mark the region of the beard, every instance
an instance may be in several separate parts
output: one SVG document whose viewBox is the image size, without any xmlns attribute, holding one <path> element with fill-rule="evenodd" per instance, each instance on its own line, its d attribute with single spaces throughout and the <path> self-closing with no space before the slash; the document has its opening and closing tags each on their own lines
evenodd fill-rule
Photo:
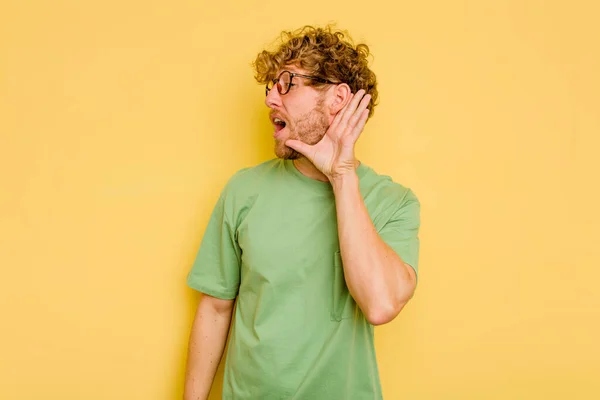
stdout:
<svg viewBox="0 0 600 400">
<path fill-rule="evenodd" d="M 275 152 L 276 156 L 283 159 L 294 160 L 303 157 L 303 155 L 285 145 L 285 141 L 291 139 L 298 140 L 310 145 L 315 145 L 323 138 L 329 126 L 327 116 L 323 106 L 324 101 L 320 100 L 317 104 L 314 109 L 290 122 L 286 126 L 289 130 L 289 134 L 286 138 L 276 139 L 275 146 Z"/>
</svg>

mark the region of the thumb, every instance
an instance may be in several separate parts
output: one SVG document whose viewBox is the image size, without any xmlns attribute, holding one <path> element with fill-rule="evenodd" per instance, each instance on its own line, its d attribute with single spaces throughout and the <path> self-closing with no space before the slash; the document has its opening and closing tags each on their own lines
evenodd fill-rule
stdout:
<svg viewBox="0 0 600 400">
<path fill-rule="evenodd" d="M 309 145 L 301 141 L 297 140 L 290 139 L 285 142 L 285 145 L 295 150 L 306 157 L 309 158 L 310 150 L 312 146 Z"/>
</svg>

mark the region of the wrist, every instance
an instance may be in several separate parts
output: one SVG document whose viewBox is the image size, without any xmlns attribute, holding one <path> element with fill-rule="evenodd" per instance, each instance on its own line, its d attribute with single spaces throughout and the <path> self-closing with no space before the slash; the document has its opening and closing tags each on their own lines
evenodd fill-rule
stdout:
<svg viewBox="0 0 600 400">
<path fill-rule="evenodd" d="M 359 160 L 355 159 L 352 161 L 345 162 L 338 166 L 337 171 L 332 171 L 330 175 L 326 175 L 332 185 L 339 184 L 339 183 L 353 181 L 356 177 L 358 179 L 357 170 L 361 163 Z"/>
<path fill-rule="evenodd" d="M 346 189 L 351 189 L 358 188 L 359 179 L 355 169 L 353 169 L 343 173 L 334 175 L 330 179 L 331 184 L 335 193 L 342 191 Z"/>
</svg>

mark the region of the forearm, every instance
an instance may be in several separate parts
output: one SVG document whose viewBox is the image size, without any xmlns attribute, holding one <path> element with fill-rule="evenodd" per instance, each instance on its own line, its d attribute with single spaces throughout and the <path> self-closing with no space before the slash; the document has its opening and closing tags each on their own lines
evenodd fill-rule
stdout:
<svg viewBox="0 0 600 400">
<path fill-rule="evenodd" d="M 340 246 L 346 283 L 350 293 L 363 312 L 369 322 L 376 325 L 388 322 L 394 318 L 410 298 L 414 290 L 414 280 L 402 259 L 381 239 L 372 222 L 360 193 L 358 176 L 354 172 L 345 175 L 332 182 L 335 195 Z"/>
<path fill-rule="evenodd" d="M 218 300 L 204 296 L 201 300 L 197 310 L 190 336 L 184 393 L 184 400 L 203 400 L 207 399 L 217 370 L 222 357 L 230 325 L 233 307 L 215 308 L 213 302 Z"/>
</svg>

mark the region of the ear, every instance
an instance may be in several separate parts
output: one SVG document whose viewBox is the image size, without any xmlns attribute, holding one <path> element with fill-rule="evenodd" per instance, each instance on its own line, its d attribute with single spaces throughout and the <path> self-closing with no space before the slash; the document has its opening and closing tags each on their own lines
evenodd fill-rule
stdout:
<svg viewBox="0 0 600 400">
<path fill-rule="evenodd" d="M 335 116 L 338 112 L 344 108 L 346 104 L 350 101 L 352 93 L 350 87 L 346 83 L 342 83 L 334 86 L 329 109 L 332 116 Z"/>
</svg>

